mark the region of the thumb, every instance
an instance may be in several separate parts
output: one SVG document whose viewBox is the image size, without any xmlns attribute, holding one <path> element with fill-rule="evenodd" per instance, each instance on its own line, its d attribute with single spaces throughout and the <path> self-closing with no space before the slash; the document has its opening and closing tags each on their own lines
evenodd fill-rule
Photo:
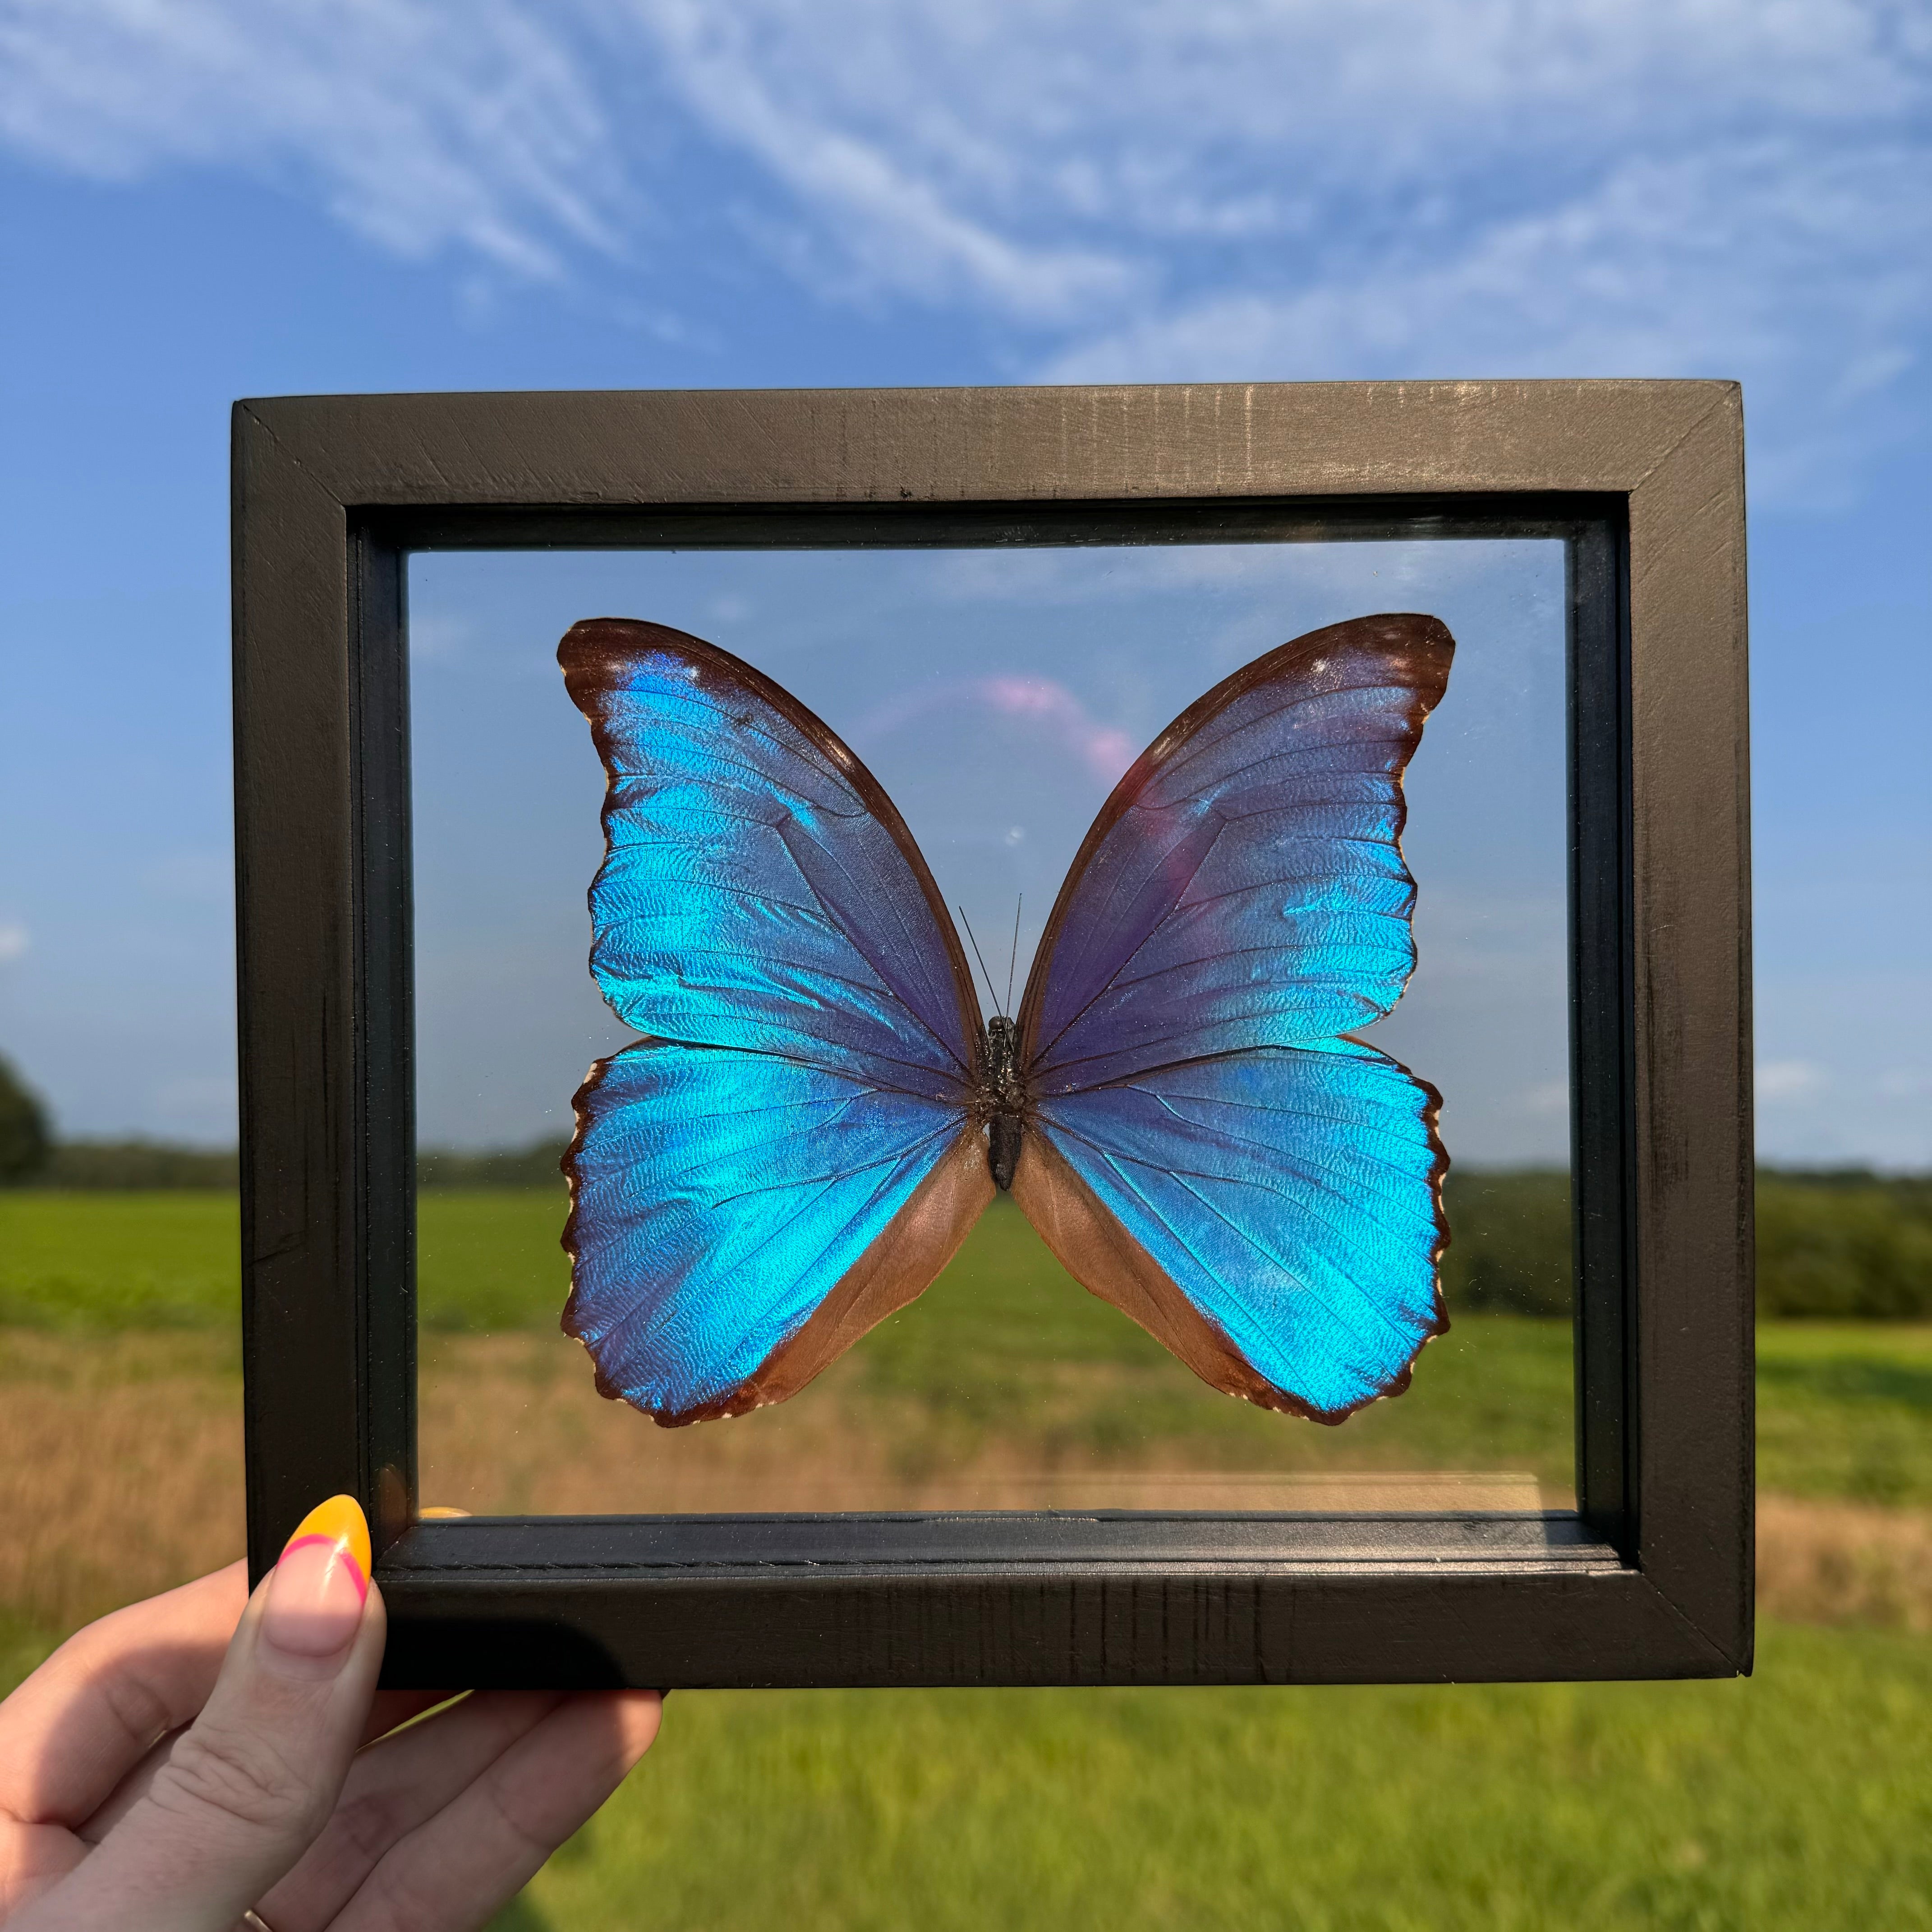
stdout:
<svg viewBox="0 0 1932 1932">
<path fill-rule="evenodd" d="M 140 1925 L 147 1932 L 225 1932 L 296 1863 L 329 1820 L 359 1741 L 376 1689 L 386 1634 L 382 1605 L 370 1580 L 370 1550 L 366 1520 L 355 1499 L 341 1495 L 320 1505 L 304 1520 L 245 1609 L 208 1701 L 147 1790 L 58 1892 L 61 1932 Z"/>
</svg>

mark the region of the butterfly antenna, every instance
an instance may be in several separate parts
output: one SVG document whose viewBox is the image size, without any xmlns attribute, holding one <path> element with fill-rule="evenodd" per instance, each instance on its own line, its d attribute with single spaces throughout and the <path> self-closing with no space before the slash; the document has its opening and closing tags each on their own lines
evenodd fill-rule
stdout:
<svg viewBox="0 0 1932 1932">
<path fill-rule="evenodd" d="M 982 976 L 986 979 L 989 997 L 993 998 L 997 1004 L 997 994 L 964 910 L 962 904 L 958 908 L 962 923 L 964 927 L 975 956 L 978 958 Z"/>
<path fill-rule="evenodd" d="M 1011 1013 L 1013 987 L 1016 970 L 1017 945 L 1023 897 L 1022 894 L 1016 899 L 1016 917 L 1011 954 L 1010 957 L 1010 970 L 1005 1012 Z"/>
</svg>

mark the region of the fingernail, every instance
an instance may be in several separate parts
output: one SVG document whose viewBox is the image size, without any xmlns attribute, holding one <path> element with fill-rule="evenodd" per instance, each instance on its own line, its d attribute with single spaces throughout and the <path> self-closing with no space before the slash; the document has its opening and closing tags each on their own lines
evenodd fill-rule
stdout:
<svg viewBox="0 0 1932 1932">
<path fill-rule="evenodd" d="M 368 1592 L 371 1562 L 370 1543 L 364 1514 L 354 1498 L 340 1494 L 320 1504 L 306 1516 L 285 1546 L 272 1576 L 262 1616 L 262 1638 L 282 1651 L 304 1657 L 323 1657 L 345 1648 L 358 1628 Z"/>
</svg>

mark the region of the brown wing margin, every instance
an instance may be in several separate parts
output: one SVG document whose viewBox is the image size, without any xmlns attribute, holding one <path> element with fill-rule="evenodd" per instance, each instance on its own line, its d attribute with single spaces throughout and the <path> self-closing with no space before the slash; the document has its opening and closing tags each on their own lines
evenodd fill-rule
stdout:
<svg viewBox="0 0 1932 1932">
<path fill-rule="evenodd" d="M 888 833 L 910 867 L 946 946 L 958 997 L 964 1064 L 976 1075 L 980 1062 L 980 1010 L 962 944 L 927 862 L 898 809 L 877 778 L 829 726 L 781 686 L 729 652 L 688 633 L 644 620 L 596 617 L 574 624 L 560 644 L 557 653 L 569 695 L 591 723 L 594 744 L 608 775 L 612 768 L 613 753 L 602 703 L 621 682 L 623 668 L 643 651 L 662 649 L 691 658 L 723 680 L 737 684 L 799 729 L 854 788 L 867 809 Z"/>
<path fill-rule="evenodd" d="M 1442 1190 L 1449 1160 L 1437 1130 L 1441 1096 L 1419 1079 L 1432 1161 L 1428 1178 L 1436 1229 L 1432 1317 L 1406 1366 L 1382 1388 L 1346 1408 L 1325 1412 L 1274 1385 L 1252 1366 L 1222 1329 L 1198 1309 L 1095 1195 L 1037 1123 L 1027 1135 L 1011 1191 L 1023 1211 L 1070 1274 L 1090 1292 L 1118 1307 L 1211 1387 L 1268 1408 L 1336 1425 L 1370 1401 L 1402 1393 L 1410 1384 L 1415 1353 L 1448 1327 L 1439 1268 L 1450 1238 Z M 1018 1021 L 1022 1068 L 1030 1070 L 1037 1020 L 1060 931 L 1088 864 L 1156 773 L 1190 739 L 1240 697 L 1264 684 L 1302 679 L 1313 695 L 1322 688 L 1314 664 L 1330 654 L 1378 655 L 1388 666 L 1390 682 L 1408 691 L 1404 769 L 1429 716 L 1445 692 L 1455 645 L 1441 620 L 1424 614 L 1382 614 L 1349 620 L 1302 635 L 1242 667 L 1195 701 L 1155 738 L 1112 793 L 1088 831 L 1062 884 L 1031 966 Z M 1406 822 L 1407 804 L 1398 769 L 1394 835 L 1398 844 Z"/>
<path fill-rule="evenodd" d="M 742 1414 L 790 1398 L 884 1318 L 919 1297 L 952 1258 L 995 1192 L 987 1162 L 983 1134 L 969 1124 L 892 1220 L 804 1324 L 740 1386 L 718 1401 L 684 1412 L 652 1414 L 661 1426 L 670 1427 Z M 605 1396 L 620 1400 L 620 1391 L 606 1384 L 600 1371 L 597 1386 Z M 564 1327 L 572 1332 L 568 1306 Z"/>
<path fill-rule="evenodd" d="M 1020 1064 L 1026 1067 L 1032 1058 L 1034 1030 L 1057 940 L 1076 887 L 1103 840 L 1135 803 L 1154 775 L 1186 742 L 1233 701 L 1259 686 L 1306 674 L 1314 661 L 1335 651 L 1376 649 L 1389 658 L 1396 681 L 1407 685 L 1412 694 L 1408 732 L 1411 752 L 1419 740 L 1424 722 L 1445 692 L 1454 650 L 1453 638 L 1439 620 L 1424 614 L 1381 614 L 1345 621 L 1296 638 L 1242 667 L 1196 700 L 1158 734 L 1116 786 L 1090 826 L 1066 872 L 1030 967 L 1017 1022 Z M 1406 824 L 1407 799 L 1398 788 L 1397 841 Z"/>
<path fill-rule="evenodd" d="M 1433 1159 L 1428 1178 L 1436 1232 L 1431 1262 L 1435 1282 L 1431 1322 L 1419 1335 L 1408 1361 L 1387 1384 L 1344 1409 L 1323 1412 L 1282 1389 L 1260 1374 L 1220 1328 L 1202 1312 L 1098 1198 L 1042 1130 L 1027 1134 L 1012 1186 L 1012 1196 L 1055 1257 L 1082 1287 L 1119 1309 L 1210 1386 L 1266 1408 L 1335 1426 L 1374 1401 L 1406 1392 L 1421 1348 L 1450 1327 L 1442 1288 L 1440 1263 L 1451 1239 L 1442 1192 L 1450 1162 L 1437 1130 L 1442 1096 L 1428 1082 L 1416 1080 L 1424 1096 L 1424 1119 Z"/>
<path fill-rule="evenodd" d="M 1268 1408 L 1307 1414 L 1313 1412 L 1280 1391 L 1253 1370 L 1221 1330 L 1196 1309 L 1160 1267 L 1098 1199 L 1045 1135 L 1036 1131 L 1026 1136 L 1010 1191 L 1022 1211 L 1060 1262 L 1082 1286 L 1122 1310 L 1209 1385 Z"/>
</svg>

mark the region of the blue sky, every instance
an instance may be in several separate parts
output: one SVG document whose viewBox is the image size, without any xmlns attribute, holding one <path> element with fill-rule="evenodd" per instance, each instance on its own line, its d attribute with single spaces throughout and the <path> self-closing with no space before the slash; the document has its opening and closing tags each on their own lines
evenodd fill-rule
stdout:
<svg viewBox="0 0 1932 1932">
<path fill-rule="evenodd" d="M 232 1131 L 226 673 L 226 406 L 236 395 L 323 390 L 1553 374 L 1724 375 L 1744 381 L 1751 460 L 1761 1139 L 1774 1157 L 1932 1164 L 1932 856 L 1923 785 L 1932 614 L 1927 345 L 1932 296 L 1932 9 L 1848 0 L 1515 0 L 1148 5 L 554 0 L 548 4 L 0 0 L 6 569 L 0 580 L 0 1043 L 51 1097 L 64 1128 L 224 1138 Z"/>
</svg>

